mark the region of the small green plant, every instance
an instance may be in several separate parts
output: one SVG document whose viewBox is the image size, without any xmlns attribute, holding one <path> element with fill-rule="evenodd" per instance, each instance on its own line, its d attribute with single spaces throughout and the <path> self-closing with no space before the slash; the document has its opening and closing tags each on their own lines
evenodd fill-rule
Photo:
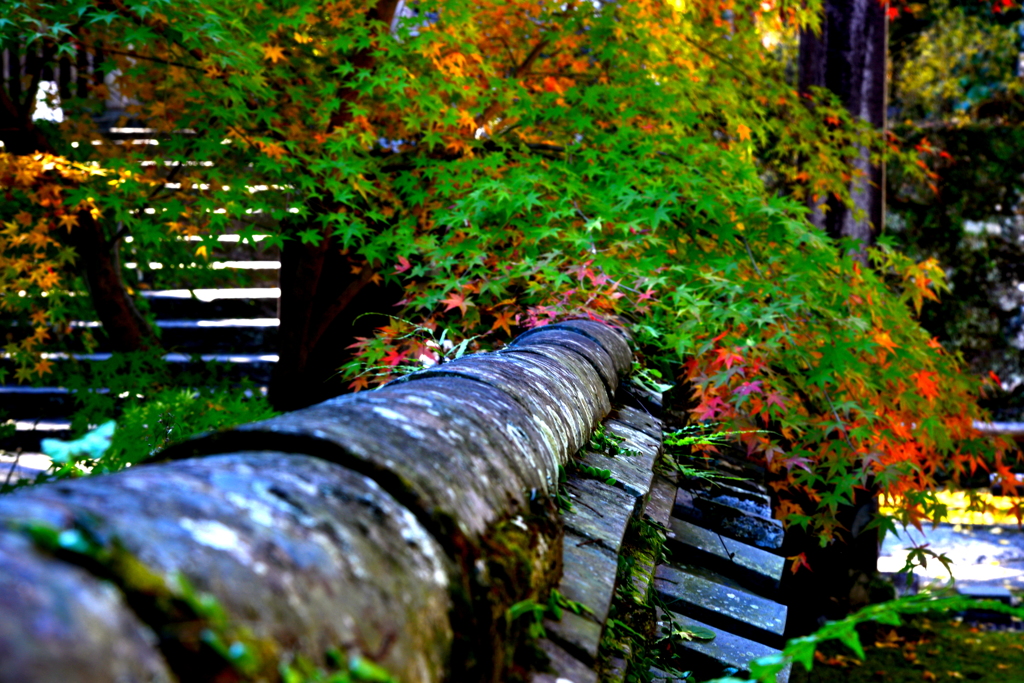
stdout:
<svg viewBox="0 0 1024 683">
<path fill-rule="evenodd" d="M 568 611 L 578 615 L 593 614 L 593 610 L 581 603 L 568 599 L 556 590 L 552 590 L 546 603 L 540 603 L 533 599 L 529 599 L 518 602 L 509 607 L 507 614 L 510 622 L 515 622 L 521 619 L 525 619 L 527 624 L 526 628 L 528 637 L 538 639 L 546 636 L 546 632 L 543 626 L 544 619 L 551 618 L 557 621 L 561 619 L 564 611 Z"/>
<path fill-rule="evenodd" d="M 691 625 L 683 627 L 674 624 L 670 630 L 667 638 L 672 639 L 677 639 L 683 641 L 689 641 L 693 640 L 707 642 L 714 640 L 717 634 L 710 629 L 701 626 Z"/>
<path fill-rule="evenodd" d="M 663 461 L 667 466 L 689 478 L 716 480 L 742 480 L 742 478 L 723 474 L 719 472 L 692 466 L 680 462 L 680 458 L 694 458 L 691 451 L 694 447 L 717 448 L 727 446 L 731 438 L 740 434 L 765 432 L 767 430 L 716 430 L 714 424 L 695 424 L 665 434 L 664 439 L 665 452 Z"/>
<path fill-rule="evenodd" d="M 559 509 L 563 513 L 571 512 L 573 508 L 570 495 L 569 495 L 566 487 L 567 483 L 567 473 L 564 465 L 558 465 L 558 481 L 555 496 L 556 503 Z"/>
<path fill-rule="evenodd" d="M 617 455 L 634 456 L 639 454 L 637 451 L 624 448 L 622 445 L 626 439 L 608 431 L 604 424 L 600 424 L 594 431 L 588 444 L 587 448 L 591 451 L 603 454 L 609 457 L 613 457 Z"/>
<path fill-rule="evenodd" d="M 741 434 L 758 433 L 770 433 L 766 430 L 715 430 L 716 425 L 702 423 L 688 426 L 665 434 L 664 444 L 668 447 L 679 447 L 710 446 L 719 447 L 728 445 L 730 438 Z"/>
<path fill-rule="evenodd" d="M 639 387 L 649 392 L 658 394 L 666 392 L 673 388 L 673 384 L 662 382 L 663 374 L 656 369 L 647 367 L 634 360 L 630 381 Z"/>
<path fill-rule="evenodd" d="M 580 472 L 586 475 L 609 485 L 613 485 L 616 483 L 616 479 L 611 476 L 611 471 L 608 469 L 603 469 L 595 467 L 582 463 L 578 463 L 577 466 Z"/>
<path fill-rule="evenodd" d="M 384 668 L 362 657 L 353 656 L 346 659 L 337 649 L 330 649 L 326 654 L 327 663 L 333 672 L 314 665 L 304 658 L 300 657 L 289 663 L 282 663 L 279 669 L 282 683 L 398 683 L 396 679 Z"/>
<path fill-rule="evenodd" d="M 594 431 L 589 442 L 588 448 L 593 451 L 613 455 L 617 453 L 623 439 L 607 431 L 604 425 L 600 424 Z"/>
<path fill-rule="evenodd" d="M 379 336 L 374 339 L 360 339 L 353 347 L 364 350 L 384 339 L 389 346 L 404 345 L 409 346 L 408 351 L 377 354 L 370 352 L 360 354 L 342 367 L 338 372 L 351 381 L 349 387 L 355 390 L 367 388 L 371 384 L 379 384 L 391 377 L 404 375 L 461 358 L 482 335 L 477 335 L 456 340 L 449 333 L 449 328 L 442 329 L 439 335 L 437 326 L 430 326 L 389 315 L 390 324 L 382 328 Z M 356 320 L 370 314 L 362 314 Z"/>
<path fill-rule="evenodd" d="M 56 439 L 42 439 L 41 448 L 44 454 L 48 455 L 55 464 L 63 465 L 75 463 L 81 461 L 99 461 L 109 449 L 115 431 L 116 423 L 111 420 L 86 433 L 82 438 L 69 441 L 63 441 Z"/>
</svg>

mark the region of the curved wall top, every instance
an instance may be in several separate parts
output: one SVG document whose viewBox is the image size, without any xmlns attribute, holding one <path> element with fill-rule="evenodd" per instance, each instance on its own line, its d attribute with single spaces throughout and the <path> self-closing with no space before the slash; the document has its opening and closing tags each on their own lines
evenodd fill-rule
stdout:
<svg viewBox="0 0 1024 683">
<path fill-rule="evenodd" d="M 544 596 L 559 578 L 562 530 L 553 498 L 560 471 L 610 409 L 611 397 L 633 363 L 627 336 L 620 328 L 594 320 L 570 320 L 529 331 L 500 352 L 473 354 L 408 376 L 375 391 L 343 396 L 279 417 L 188 441 L 158 455 L 155 462 L 113 475 L 40 485 L 0 499 L 0 682 L 214 681 L 228 672 L 249 680 L 275 680 L 277 663 L 301 657 L 321 665 L 332 647 L 353 662 L 372 661 L 407 683 L 501 679 L 512 638 L 506 614 L 510 604 Z M 196 593 L 213 595 L 219 607 L 206 609 Z"/>
</svg>

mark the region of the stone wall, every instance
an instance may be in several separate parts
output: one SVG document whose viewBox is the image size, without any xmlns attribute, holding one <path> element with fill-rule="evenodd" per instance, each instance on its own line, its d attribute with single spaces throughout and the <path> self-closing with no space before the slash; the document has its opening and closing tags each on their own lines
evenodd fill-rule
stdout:
<svg viewBox="0 0 1024 683">
<path fill-rule="evenodd" d="M 527 332 L 502 352 L 472 355 L 414 374 L 376 391 L 344 396 L 266 421 L 189 441 L 161 454 L 154 462 L 113 475 L 42 485 L 0 499 L 0 681 L 78 682 L 275 680 L 280 661 L 348 668 L 355 679 L 380 680 L 379 667 L 406 683 L 505 680 L 518 633 L 508 618 L 508 607 L 527 599 L 543 601 L 562 576 L 563 523 L 555 502 L 560 472 L 610 410 L 618 383 L 630 370 L 633 358 L 623 331 L 591 320 L 572 320 Z"/>
</svg>

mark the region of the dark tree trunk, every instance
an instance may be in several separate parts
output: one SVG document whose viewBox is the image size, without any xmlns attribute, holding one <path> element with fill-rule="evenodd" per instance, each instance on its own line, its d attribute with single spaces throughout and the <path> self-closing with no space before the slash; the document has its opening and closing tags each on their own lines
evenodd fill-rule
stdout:
<svg viewBox="0 0 1024 683">
<path fill-rule="evenodd" d="M 119 257 L 119 241 L 108 240 L 100 223 L 87 211 L 82 211 L 77 214 L 79 224 L 66 234 L 64 241 L 75 249 L 77 254 L 76 265 L 86 281 L 94 310 L 113 351 L 127 352 L 148 348 L 159 348 L 160 344 L 152 330 L 136 308 L 122 281 Z"/>
<path fill-rule="evenodd" d="M 295 240 L 286 241 L 282 251 L 280 278 L 281 294 L 279 305 L 280 324 L 278 342 L 279 357 L 271 381 L 269 398 L 277 410 L 295 410 L 336 396 L 345 390 L 338 371 L 349 355 L 347 348 L 358 337 L 372 335 L 373 328 L 388 322 L 380 316 L 361 316 L 368 313 L 390 313 L 402 296 L 402 288 L 374 282 L 375 271 L 367 265 L 343 253 L 335 240 L 326 237 L 316 246 Z"/>
<path fill-rule="evenodd" d="M 877 489 L 870 477 L 856 490 L 852 504 L 840 507 L 836 518 L 840 525 L 831 543 L 821 548 L 816 537 L 792 528 L 787 532 L 786 555 L 805 553 L 813 571 L 802 570 L 784 577 L 783 590 L 791 612 L 786 636 L 804 635 L 820 626 L 821 619 L 836 619 L 877 597 L 877 564 L 880 540 L 877 528 L 865 528 L 877 515 Z M 878 0 L 825 0 L 820 33 L 801 32 L 799 63 L 799 90 L 806 93 L 813 87 L 826 88 L 835 94 L 851 114 L 868 122 L 881 133 L 886 125 L 886 72 L 887 26 L 886 6 Z M 825 212 L 814 207 L 812 221 L 834 238 L 854 238 L 863 246 L 852 256 L 867 264 L 867 248 L 884 226 L 884 167 L 871 164 L 868 150 L 862 148 L 853 165 L 861 173 L 851 181 L 850 191 L 861 217 L 833 197 L 828 198 Z"/>
<path fill-rule="evenodd" d="M 374 272 L 370 266 L 345 254 L 337 240 L 326 233 L 318 245 L 305 244 L 294 238 L 285 241 L 282 251 L 279 312 L 280 321 L 278 350 L 279 360 L 275 367 L 269 390 L 270 401 L 277 410 L 295 410 L 340 394 L 345 390 L 337 371 L 349 355 L 345 349 L 359 337 L 371 335 L 374 327 L 384 323 L 379 316 L 359 317 L 366 313 L 390 313 L 402 297 L 402 288 L 374 283 Z M 330 120 L 330 128 L 343 126 L 352 121 L 352 107 L 359 95 L 354 88 L 342 84 L 338 93 L 341 105 Z M 385 30 L 392 24 L 399 0 L 379 0 L 368 12 L 368 17 Z M 375 62 L 371 48 L 354 52 L 349 59 L 358 72 L 375 69 Z M 334 206 L 315 206 L 313 213 L 334 211 Z"/>
<path fill-rule="evenodd" d="M 878 130 L 884 130 L 886 121 L 886 81 L 887 21 L 885 6 L 877 0 L 826 0 L 820 35 L 807 30 L 801 32 L 799 62 L 799 90 L 804 93 L 814 86 L 825 88 L 836 94 L 851 114 L 871 123 Z M 858 208 L 864 212 L 865 218 L 857 219 L 853 212 L 833 197 L 828 198 L 826 211 L 814 210 L 812 217 L 815 223 L 835 238 L 852 237 L 869 246 L 884 225 L 884 166 L 871 164 L 868 150 L 862 149 L 853 164 L 863 174 L 851 181 L 851 192 Z"/>
</svg>

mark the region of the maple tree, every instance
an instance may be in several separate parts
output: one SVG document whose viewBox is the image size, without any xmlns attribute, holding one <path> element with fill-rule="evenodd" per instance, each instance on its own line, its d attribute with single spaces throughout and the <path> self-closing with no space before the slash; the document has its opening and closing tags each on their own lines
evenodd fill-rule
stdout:
<svg viewBox="0 0 1024 683">
<path fill-rule="evenodd" d="M 2 140 L 4 312 L 36 331 L 7 344 L 22 380 L 47 374 L 39 353 L 50 334 L 67 334 L 87 278 L 105 332 L 129 348 L 156 344 L 121 277 L 115 247 L 130 235 L 141 265 L 160 249 L 195 249 L 175 236 L 200 237 L 198 262 L 219 232 L 264 233 L 282 250 L 281 359 L 271 391 L 279 408 L 297 407 L 342 390 L 329 382 L 349 344 L 357 357 L 345 370 L 353 388 L 369 386 L 364 367 L 398 368 L 411 359 L 439 360 L 441 351 L 397 319 L 374 330 L 365 312 L 394 312 L 422 327 L 454 329 L 478 346 L 499 345 L 517 331 L 568 315 L 626 315 L 651 364 L 693 385 L 696 417 L 740 430 L 749 457 L 767 466 L 785 523 L 824 545 L 850 531 L 837 514 L 869 480 L 899 512 L 871 522 L 887 528 L 941 516 L 935 487 L 985 469 L 1010 477 L 1004 446 L 975 432 L 976 398 L 988 380 L 972 377 L 914 321 L 923 304 L 945 288 L 945 273 L 934 260 L 911 261 L 882 238 L 864 266 L 806 220 L 805 201 L 851 203 L 851 170 L 866 151 L 926 183 L 928 152 L 880 134 L 824 89 L 800 94 L 786 75 L 800 29 L 816 25 L 820 6 L 745 0 L 606 3 L 484 0 L 416 3 L 309 0 L 253 3 L 200 0 L 6 1 L 0 31 L 3 45 L 52 64 L 86 64 L 107 78 L 80 78 L 80 90 L 61 96 L 63 123 L 31 122 L 39 77 L 16 97 L 7 83 Z M 113 84 L 127 103 L 124 121 L 154 129 L 158 145 L 117 145 L 100 138 L 95 117 Z"/>
</svg>

